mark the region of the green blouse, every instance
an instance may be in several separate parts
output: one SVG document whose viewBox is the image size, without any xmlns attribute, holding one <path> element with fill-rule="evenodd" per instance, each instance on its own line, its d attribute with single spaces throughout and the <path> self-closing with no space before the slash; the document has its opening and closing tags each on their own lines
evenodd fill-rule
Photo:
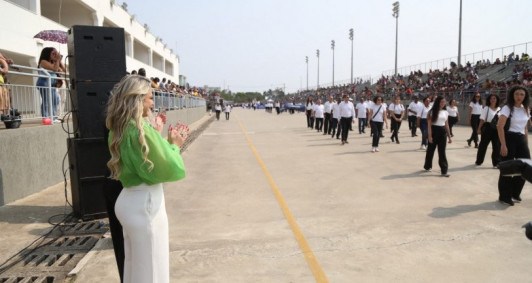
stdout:
<svg viewBox="0 0 532 283">
<path fill-rule="evenodd" d="M 148 123 L 143 120 L 143 126 L 146 143 L 149 149 L 148 158 L 153 164 L 152 171 L 149 170 L 149 163 L 144 162 L 139 141 L 139 132 L 132 120 L 124 132 L 123 140 L 120 145 L 120 160 L 121 172 L 119 179 L 125 188 L 135 186 L 144 183 L 148 185 L 179 180 L 185 178 L 185 169 L 183 160 L 180 154 L 180 150 L 178 146 L 170 143 L 161 136 L 159 132 Z M 112 130 L 109 135 L 108 144 L 110 144 L 113 134 Z"/>
</svg>

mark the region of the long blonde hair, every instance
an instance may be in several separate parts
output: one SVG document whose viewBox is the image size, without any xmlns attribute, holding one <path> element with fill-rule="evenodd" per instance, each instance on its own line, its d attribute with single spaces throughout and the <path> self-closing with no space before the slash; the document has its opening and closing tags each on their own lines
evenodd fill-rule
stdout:
<svg viewBox="0 0 532 283">
<path fill-rule="evenodd" d="M 141 153 L 145 163 L 149 164 L 149 170 L 153 169 L 153 164 L 148 158 L 149 148 L 144 137 L 143 122 L 143 101 L 150 89 L 150 82 L 147 78 L 137 75 L 127 75 L 121 79 L 121 81 L 114 86 L 107 107 L 106 127 L 112 132 L 112 138 L 109 147 L 111 155 L 111 159 L 106 163 L 111 172 L 111 178 L 116 179 L 120 176 L 121 171 L 120 162 L 121 157 L 120 146 L 124 136 L 124 132 L 130 122 L 134 122 L 139 132 L 139 142 L 141 146 Z"/>
</svg>

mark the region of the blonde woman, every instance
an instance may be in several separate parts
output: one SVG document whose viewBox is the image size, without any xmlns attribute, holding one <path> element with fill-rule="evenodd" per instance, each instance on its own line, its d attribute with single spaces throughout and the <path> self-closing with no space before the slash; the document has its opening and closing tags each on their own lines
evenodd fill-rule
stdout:
<svg viewBox="0 0 532 283">
<path fill-rule="evenodd" d="M 147 119 L 151 116 L 151 109 L 153 105 L 153 96 L 148 78 L 136 75 L 130 75 L 123 78 L 114 88 L 108 104 L 106 126 L 110 130 L 108 143 L 111 155 L 111 159 L 107 164 L 111 172 L 111 178 L 120 180 L 124 187 L 117 200 L 115 206 L 116 215 L 123 227 L 125 253 L 124 276 L 124 283 L 139 282 L 169 282 L 169 255 L 168 224 L 162 183 L 180 180 L 185 177 L 184 163 L 180 154 L 180 149 L 186 137 L 184 132 L 180 132 L 176 129 L 169 129 L 167 141 L 160 135 L 163 125 L 161 119 L 157 119 L 158 122 L 154 128 Z"/>
</svg>

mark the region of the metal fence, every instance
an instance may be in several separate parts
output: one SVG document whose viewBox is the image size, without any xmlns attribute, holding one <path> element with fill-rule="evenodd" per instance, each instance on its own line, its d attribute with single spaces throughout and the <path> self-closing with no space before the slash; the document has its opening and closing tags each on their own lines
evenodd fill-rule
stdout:
<svg viewBox="0 0 532 283">
<path fill-rule="evenodd" d="M 55 76 L 47 71 L 47 70 L 17 65 L 12 65 L 8 76 L 19 76 L 32 79 L 35 85 L 21 84 L 6 84 L 2 86 L 9 92 L 11 108 L 16 109 L 22 114 L 22 120 L 39 120 L 45 118 L 43 112 L 43 101 L 48 104 L 46 108 L 54 111 L 48 111 L 47 117 L 53 119 L 53 112 L 58 117 L 62 117 L 72 110 L 71 92 L 67 84 L 63 84 L 63 87 L 59 88 L 52 86 L 52 80 Z M 154 107 L 156 111 L 169 110 L 174 110 L 186 108 L 206 107 L 206 103 L 203 98 L 186 94 L 181 94 L 168 92 L 164 92 L 154 89 Z M 37 87 L 35 83 L 38 77 L 44 77 L 48 79 L 48 86 L 42 87 Z M 63 80 L 68 81 L 68 74 L 61 74 Z M 42 96 L 47 94 L 47 98 Z"/>
</svg>

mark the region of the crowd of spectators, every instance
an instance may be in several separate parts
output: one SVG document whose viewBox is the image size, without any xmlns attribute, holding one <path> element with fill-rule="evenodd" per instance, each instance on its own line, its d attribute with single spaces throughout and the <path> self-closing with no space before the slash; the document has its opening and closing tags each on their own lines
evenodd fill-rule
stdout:
<svg viewBox="0 0 532 283">
<path fill-rule="evenodd" d="M 455 94 L 474 93 L 478 91 L 485 93 L 504 93 L 514 85 L 532 86 L 532 69 L 529 62 L 530 58 L 526 52 L 515 56 L 513 52 L 501 59 L 497 58 L 493 63 L 488 59 L 478 60 L 473 64 L 468 62 L 463 66 L 452 62 L 448 68 L 431 70 L 425 73 L 420 70 L 411 72 L 407 75 L 399 74 L 395 76 L 381 76 L 373 85 L 368 81 L 358 81 L 353 84 L 344 85 L 307 91 L 293 95 L 291 100 L 295 102 L 302 102 L 308 96 L 323 99 L 331 95 L 338 97 L 346 93 L 354 99 L 358 95 L 369 97 L 379 95 L 388 98 L 399 95 L 404 99 L 408 99 L 415 94 L 442 94 L 448 96 Z M 505 74 L 510 67 L 513 73 L 506 77 L 490 79 L 490 75 Z M 494 67 L 487 75 L 485 69 Z M 485 73 L 480 76 L 481 71 Z"/>
<path fill-rule="evenodd" d="M 206 98 L 208 96 L 208 92 L 202 88 L 200 88 L 193 86 L 192 87 L 188 86 L 181 86 L 174 82 L 165 78 L 160 79 L 159 77 L 150 77 L 152 89 L 157 93 L 165 93 L 169 94 L 173 96 L 180 97 L 187 95 Z M 144 68 L 140 68 L 138 71 L 134 70 L 130 74 L 137 74 L 146 77 L 146 72 Z"/>
</svg>

